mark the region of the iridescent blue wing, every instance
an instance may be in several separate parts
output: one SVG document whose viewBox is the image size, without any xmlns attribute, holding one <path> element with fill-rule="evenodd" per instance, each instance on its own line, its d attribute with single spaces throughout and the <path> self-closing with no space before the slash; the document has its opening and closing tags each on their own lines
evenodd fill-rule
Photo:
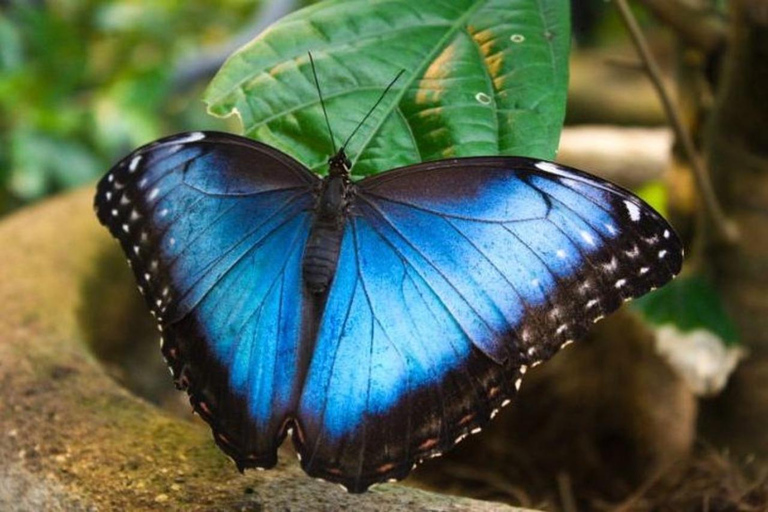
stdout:
<svg viewBox="0 0 768 512">
<path fill-rule="evenodd" d="M 373 483 L 405 476 L 416 462 L 447 450 L 468 434 L 479 430 L 515 392 L 526 369 L 552 356 L 561 347 L 584 334 L 592 323 L 629 300 L 669 281 L 681 269 L 682 245 L 666 221 L 634 195 L 600 179 L 550 163 L 520 158 L 474 158 L 442 161 L 404 168 L 361 181 L 350 211 L 335 279 L 331 286 L 299 407 L 299 434 L 294 438 L 306 472 L 341 483 L 353 491 L 362 491 Z"/>
<path fill-rule="evenodd" d="M 99 183 L 95 204 L 98 216 L 122 245 L 146 301 L 158 321 L 164 340 L 162 349 L 178 386 L 187 390 L 195 410 L 211 425 L 218 444 L 242 467 L 275 465 L 277 447 L 284 437 L 285 423 L 300 388 L 296 370 L 304 364 L 300 347 L 302 315 L 305 310 L 300 260 L 309 230 L 314 188 L 319 180 L 296 161 L 267 146 L 228 134 L 195 132 L 166 138 L 137 150 L 117 164 Z"/>
</svg>

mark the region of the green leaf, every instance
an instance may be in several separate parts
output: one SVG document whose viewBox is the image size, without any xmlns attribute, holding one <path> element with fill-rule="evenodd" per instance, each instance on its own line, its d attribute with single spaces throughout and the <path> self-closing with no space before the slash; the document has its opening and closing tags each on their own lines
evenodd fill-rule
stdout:
<svg viewBox="0 0 768 512">
<path fill-rule="evenodd" d="M 661 180 L 656 180 L 645 184 L 639 189 L 634 192 L 663 216 L 667 218 L 668 212 L 668 189 L 666 184 Z"/>
<path fill-rule="evenodd" d="M 564 116 L 570 39 L 569 4 L 566 0 L 435 0 L 422 3 L 410 0 L 328 0 L 286 16 L 228 59 L 205 93 L 210 113 L 223 117 L 235 113 L 240 116 L 245 134 L 289 153 L 313 169 L 323 171 L 331 148 L 307 54 L 312 51 L 337 146 L 350 134 L 398 71 L 406 71 L 348 147 L 356 175 L 367 175 L 407 164 L 456 156 L 510 154 L 552 159 L 555 155 Z"/>
<path fill-rule="evenodd" d="M 738 334 L 735 326 L 725 310 L 717 291 L 705 277 L 695 275 L 679 278 L 663 287 L 633 302 L 633 307 L 642 313 L 650 323 L 657 325 L 672 325 L 683 332 L 690 332 L 700 329 L 710 331 L 717 335 L 728 345 L 738 344 Z"/>
</svg>

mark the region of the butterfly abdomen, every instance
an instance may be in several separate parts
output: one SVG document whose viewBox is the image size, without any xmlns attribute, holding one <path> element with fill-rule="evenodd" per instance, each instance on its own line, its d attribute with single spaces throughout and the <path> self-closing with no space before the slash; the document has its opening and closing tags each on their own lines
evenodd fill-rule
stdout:
<svg viewBox="0 0 768 512">
<path fill-rule="evenodd" d="M 349 191 L 349 186 L 345 179 L 338 176 L 325 179 L 316 206 L 315 217 L 305 250 L 302 264 L 303 278 L 308 290 L 313 294 L 322 294 L 329 286 L 335 273 L 338 260 L 346 216 L 345 210 Z"/>
<path fill-rule="evenodd" d="M 316 294 L 322 294 L 329 286 L 336 269 L 343 230 L 343 224 L 340 229 L 334 221 L 330 223 L 319 221 L 314 225 L 307 243 L 303 261 L 303 275 L 305 283 L 309 291 Z"/>
</svg>

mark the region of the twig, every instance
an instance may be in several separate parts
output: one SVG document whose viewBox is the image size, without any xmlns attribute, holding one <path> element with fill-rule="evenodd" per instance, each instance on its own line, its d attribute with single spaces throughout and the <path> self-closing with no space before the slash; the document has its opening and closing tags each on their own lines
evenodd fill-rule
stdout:
<svg viewBox="0 0 768 512">
<path fill-rule="evenodd" d="M 616 506 L 612 512 L 629 512 L 637 507 L 638 503 L 647 495 L 652 488 L 668 474 L 673 466 L 673 463 L 667 463 L 660 467 L 653 473 L 629 496 L 621 503 Z"/>
<path fill-rule="evenodd" d="M 573 494 L 573 489 L 570 477 L 567 473 L 562 472 L 557 475 L 558 490 L 560 497 L 561 507 L 564 512 L 579 512 L 576 504 L 576 500 Z"/>
<path fill-rule="evenodd" d="M 709 215 L 719 237 L 729 243 L 735 242 L 738 237 L 738 232 L 735 225 L 727 219 L 715 194 L 704 161 L 696 149 L 691 136 L 684 123 L 681 115 L 663 81 L 662 74 L 634 15 L 625 0 L 616 0 L 616 4 L 623 21 L 629 31 L 647 73 L 661 100 L 668 118 L 677 137 L 692 166 L 697 187 L 702 198 L 705 210 Z"/>
</svg>

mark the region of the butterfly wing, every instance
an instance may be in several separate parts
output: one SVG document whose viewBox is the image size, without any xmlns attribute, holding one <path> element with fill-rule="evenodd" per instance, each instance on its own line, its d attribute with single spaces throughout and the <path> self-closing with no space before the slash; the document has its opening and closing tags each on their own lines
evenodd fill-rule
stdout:
<svg viewBox="0 0 768 512">
<path fill-rule="evenodd" d="M 600 179 L 547 162 L 503 157 L 442 161 L 404 168 L 361 181 L 350 211 L 335 278 L 331 287 L 299 407 L 299 433 L 294 439 L 307 472 L 342 484 L 353 491 L 363 491 L 372 483 L 404 477 L 416 462 L 447 450 L 468 434 L 479 430 L 514 393 L 528 367 L 550 357 L 566 343 L 583 335 L 593 322 L 618 308 L 621 303 L 666 283 L 681 269 L 682 245 L 666 221 L 634 195 Z"/>
<path fill-rule="evenodd" d="M 163 351 L 178 386 L 187 389 L 196 411 L 211 425 L 218 444 L 242 467 L 275 465 L 277 447 L 284 436 L 285 418 L 295 404 L 299 383 L 301 325 L 305 299 L 300 274 L 300 260 L 309 229 L 314 188 L 319 180 L 293 159 L 265 145 L 229 134 L 194 132 L 167 138 L 139 149 L 118 163 L 99 183 L 95 203 L 98 218 L 121 243 L 142 292 L 163 333 Z"/>
</svg>

